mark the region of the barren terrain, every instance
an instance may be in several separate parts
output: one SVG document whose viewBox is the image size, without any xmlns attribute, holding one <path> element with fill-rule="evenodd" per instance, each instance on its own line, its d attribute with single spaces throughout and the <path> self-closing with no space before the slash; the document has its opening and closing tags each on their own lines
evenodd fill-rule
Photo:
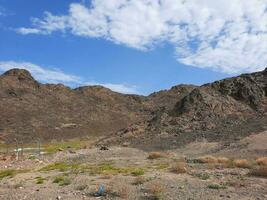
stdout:
<svg viewBox="0 0 267 200">
<path fill-rule="evenodd" d="M 148 152 L 135 148 L 112 146 L 107 150 L 99 150 L 102 148 L 96 147 L 92 141 L 83 141 L 83 147 L 76 146 L 70 143 L 66 148 L 54 146 L 55 152 L 39 157 L 32 157 L 25 153 L 23 158 L 18 161 L 14 160 L 0 160 L 0 199 L 65 199 L 168 199 L 172 200 L 179 199 L 253 199 L 258 200 L 267 198 L 267 171 L 257 174 L 256 170 L 267 169 L 267 158 L 261 162 L 257 159 L 260 154 L 263 159 L 267 154 L 267 132 L 262 132 L 245 138 L 226 147 L 218 142 L 199 141 L 191 143 L 180 148 L 157 152 Z M 105 191 L 102 195 L 97 193 L 101 186 Z"/>
</svg>

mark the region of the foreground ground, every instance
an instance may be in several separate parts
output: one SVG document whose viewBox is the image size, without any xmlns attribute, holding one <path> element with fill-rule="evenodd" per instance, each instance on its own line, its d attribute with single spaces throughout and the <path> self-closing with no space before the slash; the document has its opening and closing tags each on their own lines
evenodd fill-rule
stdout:
<svg viewBox="0 0 267 200">
<path fill-rule="evenodd" d="M 154 153 L 126 147 L 111 147 L 107 150 L 102 150 L 93 146 L 86 146 L 82 149 L 75 149 L 70 146 L 42 157 L 26 157 L 20 161 L 8 160 L 0 161 L 0 199 L 6 200 L 10 199 L 52 199 L 138 199 L 191 199 L 247 199 L 267 199 L 267 185 L 266 172 L 267 159 L 266 148 L 267 136 L 264 132 L 259 134 L 251 136 L 229 146 L 227 148 L 218 143 L 194 142 L 182 148 Z M 256 157 L 263 157 L 262 161 L 256 161 Z M 103 190 L 97 194 L 99 188 Z M 204 155 L 213 155 L 208 157 Z"/>
</svg>

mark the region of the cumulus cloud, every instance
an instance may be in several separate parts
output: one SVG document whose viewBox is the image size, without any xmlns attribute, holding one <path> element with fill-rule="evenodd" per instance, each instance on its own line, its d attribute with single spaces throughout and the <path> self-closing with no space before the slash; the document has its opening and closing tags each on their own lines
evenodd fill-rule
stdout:
<svg viewBox="0 0 267 200">
<path fill-rule="evenodd" d="M 63 83 L 69 85 L 75 84 L 76 85 L 100 85 L 110 89 L 116 92 L 118 92 L 128 94 L 140 94 L 135 86 L 130 86 L 123 84 L 104 83 L 100 83 L 93 81 L 86 81 L 84 78 L 77 76 L 65 73 L 61 71 L 55 69 L 51 69 L 27 62 L 4 61 L 0 61 L 0 72 L 2 71 L 3 72 L 14 68 L 25 69 L 29 71 L 37 80 L 47 83 Z"/>
<path fill-rule="evenodd" d="M 21 28 L 17 31 L 23 34 L 50 34 L 56 31 L 69 32 L 78 36 L 93 38 L 104 38 L 117 44 L 121 44 L 134 48 L 146 51 L 156 47 L 160 43 L 168 43 L 173 45 L 178 62 L 188 65 L 203 68 L 207 68 L 228 73 L 247 72 L 263 69 L 267 62 L 267 0 L 251 0 L 247 1 L 241 0 L 135 0 L 92 0 L 90 5 L 75 3 L 70 4 L 68 14 L 60 16 L 45 12 L 43 18 L 33 18 L 31 28 Z"/>
</svg>

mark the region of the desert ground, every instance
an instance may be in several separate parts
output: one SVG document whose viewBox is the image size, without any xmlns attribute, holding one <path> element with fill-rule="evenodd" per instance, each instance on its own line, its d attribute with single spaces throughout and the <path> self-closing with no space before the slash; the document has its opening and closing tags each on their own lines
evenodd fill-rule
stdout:
<svg viewBox="0 0 267 200">
<path fill-rule="evenodd" d="M 40 156 L 25 152 L 20 159 L 16 160 L 14 155 L 1 153 L 0 170 L 0 199 L 6 200 L 39 199 L 60 199 L 64 200 L 79 199 L 179 199 L 197 199 L 226 199 L 259 200 L 267 199 L 267 131 L 244 138 L 226 147 L 220 143 L 203 141 L 197 141 L 176 149 L 148 152 L 140 149 L 120 146 L 109 146 L 105 148 L 95 145 L 93 141 L 74 141 L 56 143 L 45 146 L 46 154 Z"/>
</svg>

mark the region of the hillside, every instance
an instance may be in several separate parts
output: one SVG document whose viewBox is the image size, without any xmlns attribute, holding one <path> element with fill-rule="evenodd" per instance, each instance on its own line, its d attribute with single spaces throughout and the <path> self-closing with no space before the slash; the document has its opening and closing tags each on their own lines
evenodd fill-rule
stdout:
<svg viewBox="0 0 267 200">
<path fill-rule="evenodd" d="M 0 111 L 1 115 L 0 122 L 0 128 L 1 138 L 11 140 L 17 138 L 27 141 L 35 140 L 41 138 L 46 140 L 57 139 L 64 139 L 76 137 L 83 137 L 95 135 L 106 135 L 123 128 L 130 124 L 143 119 L 147 113 L 143 104 L 144 97 L 133 95 L 125 95 L 114 92 L 106 88 L 98 86 L 89 86 L 72 89 L 61 84 L 42 84 L 37 82 L 27 70 L 13 69 L 0 76 Z"/>
<path fill-rule="evenodd" d="M 267 68 L 263 71 L 249 74 L 244 74 L 240 76 L 226 79 L 198 87 L 191 88 L 191 91 L 180 98 L 176 98 L 176 102 L 172 107 L 172 101 L 169 100 L 170 104 L 154 112 L 151 119 L 137 123 L 119 132 L 112 137 L 107 138 L 106 141 L 100 141 L 105 143 L 124 144 L 145 149 L 156 148 L 174 148 L 195 141 L 200 141 L 204 140 L 213 141 L 223 141 L 226 145 L 231 142 L 247 136 L 251 134 L 267 130 Z M 159 102 L 158 98 L 155 102 Z"/>
<path fill-rule="evenodd" d="M 0 132 L 2 140 L 11 141 L 15 138 L 29 142 L 39 138 L 49 141 L 55 139 L 59 140 L 79 137 L 84 138 L 92 136 L 106 136 L 105 143 L 120 144 L 126 143 L 135 146 L 168 148 L 202 138 L 214 140 L 232 139 L 249 135 L 253 131 L 265 131 L 267 102 L 267 68 L 263 71 L 226 79 L 201 86 L 185 85 L 177 85 L 168 90 L 159 91 L 148 96 L 128 95 L 117 93 L 100 86 L 86 86 L 72 89 L 61 84 L 42 84 L 36 81 L 27 70 L 12 69 L 0 76 Z"/>
</svg>

